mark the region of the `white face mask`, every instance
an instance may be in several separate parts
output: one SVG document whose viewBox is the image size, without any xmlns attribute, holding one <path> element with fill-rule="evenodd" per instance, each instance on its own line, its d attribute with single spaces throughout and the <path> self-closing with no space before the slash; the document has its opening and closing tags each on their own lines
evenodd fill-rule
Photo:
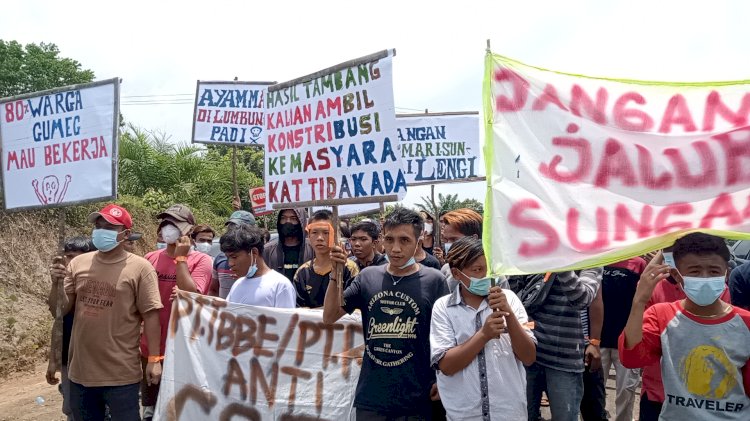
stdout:
<svg viewBox="0 0 750 421">
<path fill-rule="evenodd" d="M 208 254 L 211 249 L 212 245 L 211 243 L 197 243 L 195 247 L 195 251 L 196 250 L 203 253 Z"/>
<path fill-rule="evenodd" d="M 161 229 L 161 234 L 162 238 L 166 244 L 175 244 L 179 239 L 181 235 L 180 231 L 177 227 L 167 224 L 169 225 L 164 225 Z"/>
<path fill-rule="evenodd" d="M 424 233 L 427 235 L 431 235 L 433 231 L 433 224 L 431 223 L 425 223 L 424 228 Z"/>
</svg>

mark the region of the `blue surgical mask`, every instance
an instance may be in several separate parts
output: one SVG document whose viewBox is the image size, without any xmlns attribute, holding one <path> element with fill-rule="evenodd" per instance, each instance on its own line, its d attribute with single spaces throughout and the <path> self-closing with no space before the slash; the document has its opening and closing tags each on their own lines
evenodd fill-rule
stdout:
<svg viewBox="0 0 750 421">
<path fill-rule="evenodd" d="M 461 271 L 460 272 L 470 280 L 470 284 L 467 290 L 471 293 L 475 295 L 484 297 L 489 295 L 489 291 L 491 287 L 492 281 L 492 277 L 477 278 L 468 276 Z"/>
<path fill-rule="evenodd" d="M 400 269 L 404 269 L 413 265 L 417 263 L 416 262 L 414 255 L 415 257 L 418 246 L 419 248 L 419 243 L 417 243 L 417 247 L 415 249 L 414 253 L 410 259 L 403 265 L 398 267 Z M 390 259 L 386 253 L 385 258 L 386 262 L 390 263 Z"/>
<path fill-rule="evenodd" d="M 95 247 L 100 251 L 104 252 L 108 252 L 116 248 L 119 244 L 117 237 L 119 233 L 118 231 L 103 229 L 94 229 L 92 233 L 92 241 Z"/>
<path fill-rule="evenodd" d="M 447 255 L 452 245 L 452 243 L 444 243 L 444 254 Z"/>
<path fill-rule="evenodd" d="M 416 263 L 415 257 L 413 255 L 404 265 L 397 267 L 400 269 L 404 269 L 413 265 Z"/>
<path fill-rule="evenodd" d="M 248 271 L 245 278 L 250 279 L 254 277 L 258 269 L 257 265 L 257 261 L 255 258 L 253 263 L 248 270 Z"/>
<path fill-rule="evenodd" d="M 167 244 L 163 242 L 157 242 L 156 246 L 157 250 L 159 250 L 167 248 Z"/>
<path fill-rule="evenodd" d="M 700 306 L 707 306 L 715 302 L 721 295 L 725 288 L 725 281 L 726 275 L 707 278 L 683 276 L 683 289 L 687 297 L 694 303 Z"/>
</svg>

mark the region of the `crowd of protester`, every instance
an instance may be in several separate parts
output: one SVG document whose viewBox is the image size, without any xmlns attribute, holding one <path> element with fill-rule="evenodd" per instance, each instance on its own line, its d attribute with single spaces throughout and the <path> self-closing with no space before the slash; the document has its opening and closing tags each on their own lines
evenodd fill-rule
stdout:
<svg viewBox="0 0 750 421">
<path fill-rule="evenodd" d="M 322 209 L 309 216 L 304 209 L 282 209 L 276 222 L 279 237 L 270 241 L 269 231 L 259 228 L 252 213 L 237 209 L 226 222 L 216 256 L 209 256 L 218 231 L 196 221 L 189 207 L 177 203 L 158 215 L 158 241 L 144 257 L 136 255 L 134 245 L 143 239 L 126 209 L 112 204 L 88 216 L 93 229 L 91 238 L 72 237 L 50 267 L 53 282 L 49 300 L 51 314 L 62 309 L 62 360 L 59 368 L 51 363 L 46 378 L 51 385 L 60 382 L 64 412 L 69 420 L 151 420 L 157 402 L 171 306 L 178 290 L 219 297 L 233 303 L 276 308 L 321 308 L 324 323 L 334 323 L 345 314 L 360 311 L 366 347 L 354 401 L 357 420 L 540 420 L 542 405 L 548 405 L 554 421 L 641 420 L 750 420 L 750 299 L 750 262 L 731 270 L 729 249 L 722 238 L 695 232 L 678 239 L 673 247 L 601 267 L 512 277 L 491 276 L 482 242 L 482 216 L 466 208 L 435 216 L 398 207 L 381 220 L 369 219 L 335 225 L 332 213 Z M 606 408 L 606 383 L 615 374 L 615 408 Z M 343 265 L 342 279 L 337 279 L 336 265 Z M 337 229 L 345 242 L 335 242 Z M 640 387 L 640 408 L 634 404 Z"/>
</svg>

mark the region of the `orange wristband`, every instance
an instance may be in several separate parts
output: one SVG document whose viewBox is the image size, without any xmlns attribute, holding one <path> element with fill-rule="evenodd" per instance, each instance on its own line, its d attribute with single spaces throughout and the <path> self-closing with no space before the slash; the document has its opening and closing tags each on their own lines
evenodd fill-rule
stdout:
<svg viewBox="0 0 750 421">
<path fill-rule="evenodd" d="M 601 341 L 598 339 L 589 339 L 589 343 L 592 345 L 596 346 L 600 346 Z"/>
<path fill-rule="evenodd" d="M 161 361 L 164 360 L 164 356 L 148 356 L 147 359 L 148 363 L 156 363 Z"/>
<path fill-rule="evenodd" d="M 177 264 L 180 262 L 185 262 L 185 264 L 188 260 L 187 256 L 178 256 L 174 258 L 174 263 Z"/>
</svg>

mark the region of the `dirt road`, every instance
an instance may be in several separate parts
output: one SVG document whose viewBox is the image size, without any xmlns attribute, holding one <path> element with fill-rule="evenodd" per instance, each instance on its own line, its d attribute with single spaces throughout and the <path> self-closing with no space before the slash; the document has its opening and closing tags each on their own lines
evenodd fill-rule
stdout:
<svg viewBox="0 0 750 421">
<path fill-rule="evenodd" d="M 33 420 L 44 421 L 57 421 L 66 419 L 62 413 L 62 397 L 56 386 L 51 386 L 45 381 L 46 363 L 36 367 L 34 372 L 18 373 L 0 383 L 0 421 L 29 421 Z M 42 397 L 45 402 L 40 405 L 36 403 L 36 397 Z"/>
<path fill-rule="evenodd" d="M 48 385 L 45 379 L 46 363 L 37 366 L 33 372 L 19 373 L 0 383 L 0 421 L 61 421 L 66 419 L 62 413 L 62 397 L 55 386 Z M 607 404 L 610 414 L 614 415 L 614 380 L 612 375 L 607 384 Z M 549 421 L 550 417 L 549 408 L 544 407 L 541 414 Z M 41 396 L 45 401 L 42 405 L 36 404 L 36 398 Z M 636 415 L 639 402 L 636 399 Z"/>
</svg>

